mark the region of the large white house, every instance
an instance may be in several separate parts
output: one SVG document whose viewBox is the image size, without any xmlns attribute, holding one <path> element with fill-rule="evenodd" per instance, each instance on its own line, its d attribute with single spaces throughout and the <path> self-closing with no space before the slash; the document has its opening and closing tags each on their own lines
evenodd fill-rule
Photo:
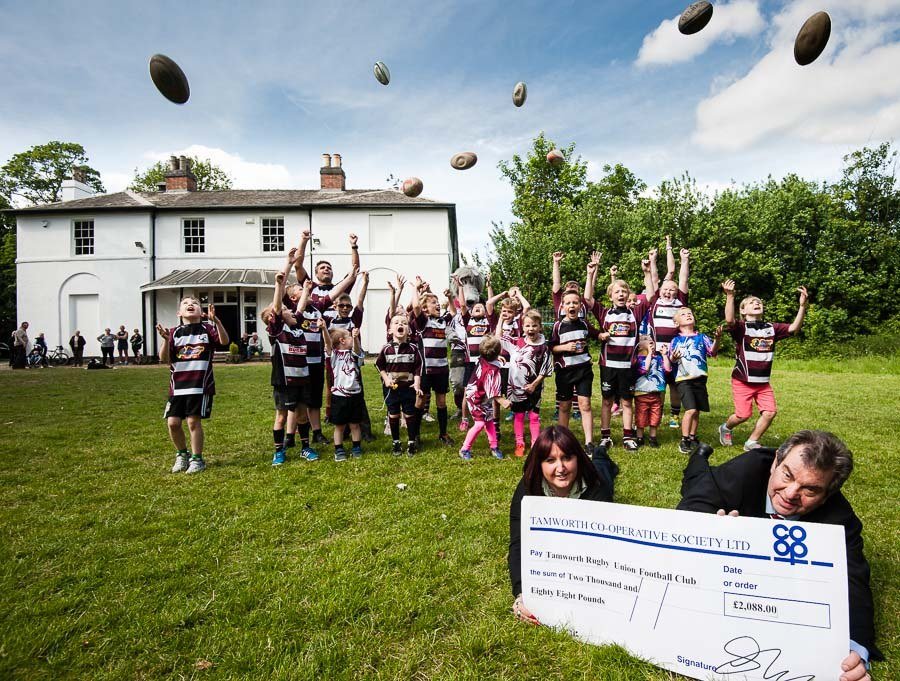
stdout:
<svg viewBox="0 0 900 681">
<path fill-rule="evenodd" d="M 386 282 L 397 274 L 417 275 L 443 288 L 458 263 L 455 204 L 408 197 L 395 190 L 347 190 L 340 155 L 323 154 L 319 190 L 252 190 L 198 191 L 188 159 L 171 157 L 165 183 L 154 193 L 121 192 L 96 196 L 77 176 L 64 182 L 62 202 L 17 210 L 17 313 L 19 322 L 28 320 L 33 336 L 43 330 L 49 345 L 65 345 L 76 328 L 87 338 L 86 355 L 100 354 L 96 337 L 106 328 L 140 328 L 148 343 L 147 352 L 156 351 L 155 324 L 175 325 L 178 300 L 189 293 L 213 304 L 232 338 L 256 329 L 267 343 L 258 312 L 272 301 L 275 274 L 304 229 L 312 229 L 313 260 L 326 259 L 332 263 L 336 281 L 350 270 L 349 233 L 357 233 L 362 269 L 371 272 L 362 337 L 367 351 L 377 351 L 385 340 L 384 318 L 389 298 Z"/>
</svg>

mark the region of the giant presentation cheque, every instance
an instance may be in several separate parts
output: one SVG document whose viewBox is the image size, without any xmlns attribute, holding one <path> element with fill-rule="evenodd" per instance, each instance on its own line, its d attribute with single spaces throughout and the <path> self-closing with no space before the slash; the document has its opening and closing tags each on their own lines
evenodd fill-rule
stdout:
<svg viewBox="0 0 900 681">
<path fill-rule="evenodd" d="M 543 624 L 565 628 L 581 639 L 596 644 L 615 643 L 656 665 L 696 679 L 834 680 L 849 645 L 847 577 L 844 533 L 840 526 L 779 520 L 721 517 L 708 514 L 583 501 L 526 496 L 522 508 L 522 570 L 524 603 Z"/>
</svg>

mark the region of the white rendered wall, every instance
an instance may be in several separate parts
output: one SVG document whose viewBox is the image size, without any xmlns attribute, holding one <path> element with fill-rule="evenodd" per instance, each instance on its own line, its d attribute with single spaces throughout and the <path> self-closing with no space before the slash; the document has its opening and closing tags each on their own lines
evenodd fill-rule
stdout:
<svg viewBox="0 0 900 681">
<path fill-rule="evenodd" d="M 142 328 L 140 286 L 149 279 L 149 259 L 133 243 L 138 240 L 148 245 L 150 219 L 148 213 L 99 213 L 95 215 L 78 215 L 79 220 L 94 219 L 94 255 L 74 257 L 72 249 L 72 215 L 19 216 L 17 223 L 17 322 L 29 321 L 31 339 L 43 331 L 50 348 L 62 344 L 68 351 L 68 339 L 75 330 L 72 326 L 70 297 L 97 295 L 97 327 L 79 329 L 86 340 L 85 355 L 101 354 L 96 338 L 107 326 L 114 331 L 123 323 L 130 332 L 135 328 Z"/>
<path fill-rule="evenodd" d="M 150 281 L 150 211 L 105 213 L 75 216 L 52 214 L 18 217 L 17 300 L 19 321 L 29 321 L 31 338 L 43 331 L 50 346 L 65 345 L 75 328 L 70 328 L 70 296 L 97 296 L 98 329 L 80 328 L 87 341 L 86 354 L 100 354 L 96 337 L 106 325 L 115 331 L 121 323 L 129 330 L 141 327 L 142 297 L 140 287 Z M 380 210 L 349 208 L 345 209 L 312 209 L 312 231 L 319 244 L 313 247 L 314 262 L 324 258 L 332 263 L 337 281 L 350 271 L 349 233 L 357 233 L 362 268 L 370 272 L 371 306 L 367 301 L 363 340 L 365 350 L 376 353 L 384 341 L 384 302 L 387 298 L 386 281 L 401 273 L 411 280 L 419 274 L 439 293 L 448 285 L 450 270 L 450 247 L 447 209 L 404 209 Z M 290 247 L 298 244 L 301 231 L 310 225 L 308 211 L 206 211 L 157 213 L 156 227 L 156 280 L 175 270 L 219 268 L 280 269 Z M 263 253 L 261 241 L 261 217 L 283 217 L 285 222 L 285 253 Z M 183 254 L 182 218 L 203 218 L 205 222 L 205 254 Z M 75 257 L 72 246 L 73 218 L 94 220 L 94 255 Z M 157 320 L 167 326 L 176 322 L 177 292 L 157 291 Z M 257 315 L 271 300 L 273 289 L 257 289 Z M 135 240 L 144 244 L 147 254 L 134 246 Z M 350 294 L 356 303 L 359 284 Z M 147 309 L 147 334 L 152 333 Z M 185 287 L 184 294 L 198 293 Z M 408 289 L 402 302 L 409 302 Z"/>
</svg>

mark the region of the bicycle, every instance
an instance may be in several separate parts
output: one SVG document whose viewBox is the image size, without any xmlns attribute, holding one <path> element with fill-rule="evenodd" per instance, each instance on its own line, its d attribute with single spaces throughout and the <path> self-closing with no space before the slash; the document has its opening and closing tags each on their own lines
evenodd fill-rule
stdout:
<svg viewBox="0 0 900 681">
<path fill-rule="evenodd" d="M 70 360 L 70 357 L 61 344 L 52 351 L 48 353 L 47 358 L 50 363 L 55 366 L 64 366 L 68 364 Z"/>
</svg>

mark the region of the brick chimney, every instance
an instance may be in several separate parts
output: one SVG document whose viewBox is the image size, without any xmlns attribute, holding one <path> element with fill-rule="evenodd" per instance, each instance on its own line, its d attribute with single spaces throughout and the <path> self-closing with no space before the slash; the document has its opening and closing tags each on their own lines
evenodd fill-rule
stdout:
<svg viewBox="0 0 900 681">
<path fill-rule="evenodd" d="M 188 192 L 197 191 L 197 183 L 196 178 L 191 169 L 191 161 L 183 155 L 179 158 L 172 155 L 169 160 L 169 168 L 165 175 L 165 191 L 170 192 Z"/>
<path fill-rule="evenodd" d="M 346 177 L 341 165 L 341 154 L 322 154 L 322 161 L 323 165 L 320 170 L 320 189 L 326 191 L 345 191 L 345 183 Z"/>
</svg>

